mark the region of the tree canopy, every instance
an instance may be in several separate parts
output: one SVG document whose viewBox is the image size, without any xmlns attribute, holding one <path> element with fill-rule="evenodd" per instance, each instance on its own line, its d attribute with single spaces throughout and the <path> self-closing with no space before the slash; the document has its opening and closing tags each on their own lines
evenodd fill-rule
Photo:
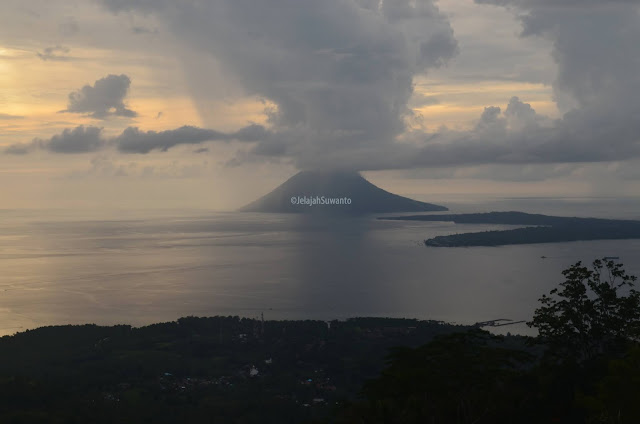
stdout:
<svg viewBox="0 0 640 424">
<path fill-rule="evenodd" d="M 540 301 L 542 305 L 535 312 L 533 319 L 527 324 L 538 329 L 540 341 L 548 346 L 551 353 L 559 359 L 579 362 L 596 358 L 624 347 L 628 341 L 637 341 L 640 333 L 640 294 L 633 288 L 636 277 L 627 275 L 620 263 L 605 259 L 594 261 L 591 270 L 578 262 L 563 272 L 565 279 L 558 288 L 554 289 L 547 295 L 543 295 Z"/>
</svg>

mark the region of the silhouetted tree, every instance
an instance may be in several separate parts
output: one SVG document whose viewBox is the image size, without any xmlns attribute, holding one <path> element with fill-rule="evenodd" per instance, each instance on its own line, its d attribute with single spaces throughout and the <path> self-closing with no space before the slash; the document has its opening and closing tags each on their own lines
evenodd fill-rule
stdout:
<svg viewBox="0 0 640 424">
<path fill-rule="evenodd" d="M 547 345 L 551 356 L 563 362 L 568 361 L 580 363 L 623 349 L 629 341 L 638 340 L 640 325 L 640 294 L 632 286 L 637 277 L 627 275 L 621 264 L 603 260 L 594 260 L 592 269 L 582 266 L 580 261 L 561 273 L 565 276 L 565 280 L 560 286 L 541 298 L 542 306 L 536 309 L 533 320 L 526 324 L 538 329 L 541 342 Z"/>
</svg>

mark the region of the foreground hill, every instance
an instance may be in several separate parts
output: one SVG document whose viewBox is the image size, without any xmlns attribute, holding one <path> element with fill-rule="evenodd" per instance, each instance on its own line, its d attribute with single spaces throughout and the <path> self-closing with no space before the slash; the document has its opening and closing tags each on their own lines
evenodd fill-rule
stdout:
<svg viewBox="0 0 640 424">
<path fill-rule="evenodd" d="M 427 215 L 381 218 L 382 219 L 422 221 L 449 221 L 457 223 L 519 225 L 527 227 L 508 230 L 467 233 L 439 236 L 425 240 L 425 245 L 436 247 L 491 246 L 519 244 L 543 243 L 614 239 L 633 239 L 640 238 L 640 221 L 571 217 L 550 216 L 538 214 L 529 214 L 521 212 L 492 212 L 490 213 Z"/>
<path fill-rule="evenodd" d="M 265 321 L 231 317 L 188 318 L 137 328 L 124 325 L 109 327 L 91 325 L 45 327 L 0 338 L 0 423 L 137 423 L 233 423 L 254 424 L 319 422 L 315 420 L 328 418 L 337 405 L 355 399 L 365 380 L 378 376 L 384 365 L 384 358 L 392 346 L 419 346 L 441 335 L 469 328 L 437 322 L 408 319 L 356 318 L 343 321 Z"/>
<path fill-rule="evenodd" d="M 268 194 L 243 207 L 239 211 L 254 212 L 299 213 L 310 213 L 314 212 L 357 215 L 375 213 L 409 212 L 446 211 L 446 207 L 414 200 L 388 192 L 372 184 L 356 172 L 339 171 L 335 172 L 309 171 L 301 171 Z"/>
</svg>

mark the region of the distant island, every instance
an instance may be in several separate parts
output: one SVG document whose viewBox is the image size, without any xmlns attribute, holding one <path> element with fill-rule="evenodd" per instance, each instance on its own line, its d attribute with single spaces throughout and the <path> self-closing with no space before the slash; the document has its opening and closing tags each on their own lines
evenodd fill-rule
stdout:
<svg viewBox="0 0 640 424">
<path fill-rule="evenodd" d="M 446 207 L 411 199 L 388 192 L 372 184 L 355 171 L 301 171 L 266 195 L 238 210 L 242 212 L 301 213 L 316 213 L 345 215 L 360 215 L 377 213 L 444 211 L 448 211 Z"/>
<path fill-rule="evenodd" d="M 506 245 L 598 240 L 629 239 L 640 239 L 640 221 L 628 220 L 552 216 L 519 212 L 501 212 L 458 214 L 422 215 L 378 218 L 380 219 L 418 221 L 447 221 L 464 224 L 489 224 L 522 225 L 527 227 L 508 230 L 498 230 L 457 234 L 435 237 L 424 241 L 426 246 L 441 247 L 497 246 Z"/>
</svg>

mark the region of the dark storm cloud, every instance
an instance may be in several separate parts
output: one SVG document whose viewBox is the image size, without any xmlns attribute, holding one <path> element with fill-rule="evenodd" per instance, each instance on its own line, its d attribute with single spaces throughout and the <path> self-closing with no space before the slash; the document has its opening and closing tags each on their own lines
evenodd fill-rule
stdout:
<svg viewBox="0 0 640 424">
<path fill-rule="evenodd" d="M 67 108 L 64 112 L 79 113 L 85 113 L 95 118 L 104 119 L 111 116 L 132 117 L 137 116 L 137 113 L 127 108 L 124 101 L 127 95 L 131 82 L 128 76 L 124 75 L 110 75 L 96 81 L 93 86 L 87 84 L 79 90 L 69 94 L 69 100 Z"/>
<path fill-rule="evenodd" d="M 428 134 L 421 131 L 414 131 L 405 134 L 405 140 L 410 143 L 397 143 L 384 145 L 365 144 L 353 149 L 341 149 L 327 150 L 325 145 L 317 143 L 308 146 L 294 141 L 303 138 L 305 134 L 291 130 L 272 134 L 243 154 L 232 163 L 236 164 L 252 155 L 272 159 L 276 157 L 290 157 L 297 158 L 297 164 L 304 168 L 326 167 L 328 163 L 335 167 L 345 168 L 354 167 L 363 170 L 395 169 L 404 168 L 452 166 L 464 164 L 548 162 L 558 162 L 554 155 L 555 151 L 549 147 L 555 137 L 561 137 L 553 127 L 554 122 L 546 117 L 537 114 L 530 104 L 523 102 L 518 97 L 512 97 L 504 111 L 499 107 L 486 107 L 473 131 L 456 131 L 445 129 L 435 133 Z M 567 160 L 568 144 L 572 140 L 567 140 L 558 150 L 565 149 L 559 158 L 563 161 Z M 590 153 L 589 160 L 603 160 Z M 306 149 L 301 156 L 296 149 Z"/>
<path fill-rule="evenodd" d="M 563 116 L 555 121 L 539 114 L 523 99 L 512 97 L 504 107 L 492 106 L 478 111 L 479 119 L 471 131 L 440 130 L 431 134 L 406 128 L 405 119 L 411 115 L 408 102 L 412 94 L 414 76 L 442 65 L 457 52 L 458 46 L 449 23 L 431 0 L 329 0 L 322 2 L 307 0 L 275 0 L 267 3 L 242 0 L 195 1 L 147 0 L 100 0 L 113 12 L 152 14 L 189 48 L 210 54 L 245 87 L 246 94 L 266 98 L 278 106 L 269 112 L 269 128 L 250 139 L 257 142 L 244 150 L 232 162 L 290 159 L 300 168 L 335 166 L 362 170 L 490 164 L 544 164 L 612 161 L 640 157 L 640 42 L 640 21 L 637 0 L 475 0 L 479 3 L 508 7 L 523 24 L 522 37 L 541 37 L 550 40 L 558 70 L 553 93 Z M 185 67 L 200 66 L 186 62 Z"/>
<path fill-rule="evenodd" d="M 418 131 L 405 133 L 404 138 L 412 142 L 378 146 L 364 146 L 360 149 L 324 151 L 314 146 L 313 155 L 298 156 L 298 164 L 307 167 L 323 166 L 323 161 L 369 170 L 400 168 L 437 167 L 488 164 L 545 164 L 622 161 L 640 157 L 640 72 L 640 14 L 638 3 L 621 1 L 606 2 L 538 1 L 494 1 L 510 7 L 523 21 L 523 37 L 537 36 L 550 38 L 553 43 L 553 57 L 558 65 L 557 78 L 553 88 L 559 105 L 565 112 L 561 119 L 553 120 L 537 113 L 532 106 L 516 97 L 512 97 L 504 110 L 496 106 L 486 107 L 472 131 L 456 131 L 445 129 L 429 134 Z M 283 154 L 276 149 L 261 149 L 258 145 L 253 152 L 257 154 Z M 284 153 L 295 158 L 297 151 L 288 148 Z M 405 16 L 400 11 L 393 16 Z"/>
<path fill-rule="evenodd" d="M 243 0 L 195 1 L 101 0 L 113 12 L 154 13 L 177 38 L 193 49 L 212 55 L 226 71 L 239 81 L 247 94 L 265 98 L 276 104 L 277 108 L 269 114 L 270 130 L 282 137 L 263 137 L 255 152 L 295 152 L 295 156 L 315 155 L 319 144 L 321 151 L 356 149 L 370 145 L 386 146 L 406 130 L 404 120 L 410 113 L 407 103 L 412 94 L 414 75 L 442 65 L 457 52 L 457 44 L 448 21 L 431 0 L 370 2 L 350 0 L 275 0 L 267 3 Z M 186 67 L 199 67 L 201 63 L 184 63 Z"/>
<path fill-rule="evenodd" d="M 41 59 L 45 61 L 67 61 L 71 59 L 67 54 L 70 52 L 70 49 L 64 46 L 58 45 L 57 46 L 47 47 L 41 52 L 37 52 L 36 55 Z"/>
</svg>

